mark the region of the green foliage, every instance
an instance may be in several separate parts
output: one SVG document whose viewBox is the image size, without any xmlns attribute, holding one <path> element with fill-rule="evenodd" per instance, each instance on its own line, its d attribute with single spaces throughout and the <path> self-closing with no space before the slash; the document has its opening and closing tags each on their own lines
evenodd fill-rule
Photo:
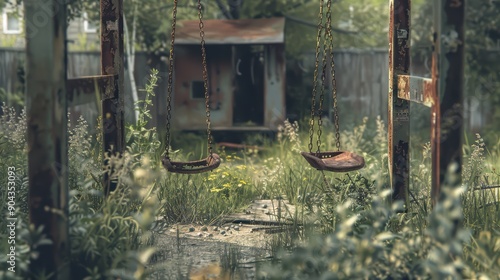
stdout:
<svg viewBox="0 0 500 280">
<path fill-rule="evenodd" d="M 4 102 L 2 109 L 3 114 L 0 118 L 0 153 L 5 156 L 15 158 L 14 162 L 21 166 L 23 165 L 22 161 L 24 157 L 23 153 L 27 152 L 26 129 L 27 131 L 26 116 L 26 111 L 22 110 L 19 114 L 13 107 L 8 107 Z M 3 162 L 8 163 L 5 161 L 1 161 Z"/>
<path fill-rule="evenodd" d="M 497 1 L 468 1 L 465 6 L 465 89 L 464 91 L 465 97 L 482 102 L 491 104 L 491 109 L 500 105 L 500 89 L 499 85 L 500 61 L 499 49 L 500 35 L 498 28 L 500 20 L 500 3 Z M 434 1 L 426 0 L 421 6 L 420 10 L 414 16 L 412 20 L 413 24 L 412 44 L 416 46 L 414 53 L 417 57 L 430 59 L 432 47 L 433 11 Z M 500 115 L 497 110 L 492 110 L 491 115 L 488 121 L 491 125 L 484 130 L 496 130 L 495 124 L 500 120 Z M 496 139 L 490 135 L 486 135 L 487 139 L 492 138 L 493 145 Z"/>
<path fill-rule="evenodd" d="M 158 183 L 158 198 L 162 203 L 159 211 L 161 216 L 169 223 L 187 223 L 198 222 L 206 224 L 216 223 L 223 214 L 228 214 L 238 210 L 245 206 L 256 197 L 257 193 L 245 165 L 239 164 L 232 164 L 228 161 L 232 158 L 229 156 L 223 158 L 225 164 L 209 174 L 205 175 L 189 176 L 174 174 L 165 175 L 163 179 Z"/>
<path fill-rule="evenodd" d="M 149 122 L 153 119 L 150 110 L 153 104 L 152 97 L 154 97 L 154 89 L 157 85 L 158 79 L 158 70 L 152 69 L 145 89 L 144 89 L 139 92 L 145 92 L 145 97 L 136 103 L 136 109 L 139 113 L 139 118 L 135 124 L 131 124 L 127 126 L 126 142 L 128 151 L 135 157 L 139 159 L 139 160 L 143 158 L 158 160 L 160 156 L 159 151 L 161 144 L 158 138 L 156 127 L 148 128 Z"/>
<path fill-rule="evenodd" d="M 468 263 L 470 263 L 473 269 L 468 270 L 467 272 L 470 279 L 477 279 L 486 278 L 490 276 L 493 278 L 500 276 L 500 232 L 497 230 L 493 231 L 481 231 L 478 235 L 478 237 L 473 238 L 471 243 L 466 244 L 467 258 Z"/>
<path fill-rule="evenodd" d="M 172 3 L 165 4 L 165 1 L 158 0 L 145 2 L 143 1 L 130 0 L 128 6 L 125 4 L 125 12 L 128 17 L 129 29 L 131 31 L 133 5 L 140 5 L 138 10 L 137 25 L 138 43 L 141 48 L 145 50 L 151 51 L 165 48 L 165 44 L 170 41 L 171 24 L 172 16 Z M 179 1 L 177 20 L 191 20 L 198 19 L 198 14 L 196 1 Z M 202 1 L 203 9 L 203 18 L 208 19 L 216 17 L 220 12 L 214 0 L 209 1 Z"/>
<path fill-rule="evenodd" d="M 95 37 L 96 35 L 97 34 L 79 33 L 77 36 L 76 41 L 71 44 L 68 45 L 68 50 L 69 52 L 86 51 L 100 51 L 100 42 L 97 40 L 92 40 L 91 36 Z"/>
<path fill-rule="evenodd" d="M 486 277 L 493 279 L 498 277 L 499 264 L 496 255 L 498 238 L 500 199 L 496 190 L 477 190 L 481 186 L 498 184 L 498 161 L 493 157 L 485 157 L 486 148 L 482 139 L 478 135 L 475 143 L 464 146 L 465 154 L 463 187 L 457 187 L 457 178 L 450 177 L 443 191 L 442 200 L 434 210 L 430 209 L 430 144 L 412 146 L 411 198 L 412 202 L 406 214 L 401 212 L 401 204 L 389 205 L 387 161 L 387 143 L 384 123 L 379 117 L 374 123 L 365 118 L 361 124 L 341 133 L 342 149 L 361 153 L 365 157 L 366 168 L 348 175 L 323 174 L 310 168 L 297 154 L 308 149 L 309 138 L 307 129 L 299 130 L 299 124 L 286 122 L 277 135 L 277 142 L 260 162 L 258 171 L 263 178 L 255 184 L 261 187 L 263 194 L 272 197 L 281 195 L 294 203 L 298 210 L 295 219 L 298 226 L 274 239 L 272 251 L 282 248 L 286 249 L 278 256 L 276 264 L 262 271 L 259 279 L 433 279 Z M 326 124 L 323 134 L 322 150 L 335 148 L 333 128 Z M 489 155 L 498 155 L 496 147 Z M 324 235 L 312 237 L 315 233 L 328 233 Z M 290 240 L 291 235 L 300 240 Z"/>
<path fill-rule="evenodd" d="M 150 257 L 154 252 L 150 247 L 152 235 L 151 227 L 157 215 L 158 203 L 156 199 L 155 183 L 159 175 L 157 168 L 149 159 L 155 156 L 154 144 L 156 140 L 155 130 L 145 129 L 147 121 L 150 117 L 148 109 L 150 98 L 157 80 L 157 72 L 152 72 L 151 77 L 146 89 L 146 99 L 142 101 L 143 107 L 138 107 L 140 114 L 140 121 L 134 126 L 128 126 L 127 139 L 133 138 L 136 142 L 130 143 L 128 151 L 120 156 L 111 156 L 107 158 L 109 163 L 104 172 L 114 171 L 109 175 L 118 181 L 117 190 L 106 197 L 103 196 L 102 176 L 103 172 L 100 168 L 100 143 L 88 138 L 86 124 L 82 119 L 70 134 L 70 171 L 72 159 L 80 164 L 78 169 L 73 172 L 80 175 L 72 189 L 70 204 L 70 237 L 72 241 L 72 273 L 85 276 L 89 279 L 107 279 L 113 277 L 118 277 L 124 279 L 144 279 L 147 275 L 146 266 Z M 92 143 L 98 144 L 92 148 Z"/>
<path fill-rule="evenodd" d="M 498 159 L 496 156 L 498 147 L 497 145 L 490 155 L 486 156 L 488 151 L 481 136 L 476 133 L 476 140 L 471 144 L 465 146 L 464 153 L 464 161 L 462 177 L 463 184 L 468 187 L 467 193 L 463 196 L 465 223 L 467 227 L 471 228 L 477 237 L 479 232 L 489 232 L 493 233 L 500 229 L 500 225 L 498 218 L 500 215 L 500 196 L 497 189 L 491 187 L 500 186 L 500 177 L 498 171 Z"/>
<path fill-rule="evenodd" d="M 24 93 L 20 92 L 12 93 L 7 92 L 2 88 L 0 88 L 0 99 L 2 102 L 6 102 L 10 103 L 10 107 L 15 108 L 23 108 L 24 106 Z"/>
<path fill-rule="evenodd" d="M 334 48 L 352 48 L 387 47 L 387 32 L 388 24 L 387 19 L 389 10 L 389 6 L 386 1 L 364 0 L 362 1 L 333 1 L 332 6 L 332 24 L 335 29 L 341 31 L 334 31 Z M 295 58 L 304 53 L 314 49 L 316 40 L 316 29 L 318 22 L 319 3 L 316 1 L 296 0 L 262 1 L 247 1 L 242 5 L 241 10 L 242 18 L 258 18 L 274 16 L 288 16 L 286 31 L 287 48 L 286 49 L 288 55 Z"/>
<path fill-rule="evenodd" d="M 145 98 L 137 103 L 137 108 L 140 116 L 137 124 L 127 126 L 127 142 L 128 150 L 133 157 L 149 164 L 163 176 L 155 182 L 158 200 L 162 202 L 157 212 L 169 223 L 180 222 L 201 222 L 214 221 L 222 215 L 243 206 L 256 196 L 245 166 L 239 163 L 233 165 L 234 155 L 220 154 L 226 164 L 207 175 L 189 176 L 174 174 L 167 174 L 163 169 L 157 170 L 163 152 L 157 135 L 156 128 L 146 128 L 151 118 L 149 109 L 152 104 L 152 98 L 158 79 L 158 70 L 152 70 L 150 78 L 145 90 L 146 94 Z M 204 156 L 206 148 L 206 139 L 192 134 L 181 134 L 177 133 L 172 142 L 173 146 L 179 149 L 170 152 L 176 160 L 188 160 L 193 157 Z M 136 176 L 145 176 L 148 171 L 138 168 Z M 237 172 L 230 169 L 235 168 Z"/>
<path fill-rule="evenodd" d="M 68 155 L 69 165 L 68 181 L 70 190 L 69 215 L 68 220 L 70 225 L 71 257 L 68 261 L 71 268 L 73 279 L 108 279 L 112 278 L 131 279 L 145 279 L 150 272 L 145 270 L 149 259 L 154 252 L 149 246 L 152 241 L 152 225 L 157 215 L 158 203 L 156 199 L 155 182 L 159 175 L 156 167 L 147 159 L 151 154 L 151 138 L 156 136 L 147 130 L 133 131 L 138 146 L 144 148 L 146 140 L 150 141 L 148 146 L 150 149 L 136 155 L 127 152 L 119 157 L 110 156 L 108 169 L 102 169 L 101 146 L 99 137 L 89 135 L 87 122 L 81 117 L 76 124 L 69 123 Z M 16 167 L 16 202 L 18 223 L 17 227 L 16 254 L 16 275 L 8 273 L 5 253 L 0 258 L 0 279 L 25 279 L 29 277 L 40 280 L 49 275 L 33 275 L 28 268 L 29 262 L 38 257 L 37 247 L 50 241 L 42 233 L 42 229 L 28 225 L 28 204 L 26 117 L 24 110 L 19 114 L 12 108 L 5 106 L 1 109 L 4 113 L 0 119 L 0 153 L 2 157 L 0 168 L 5 171 L 10 166 Z M 117 179 L 117 190 L 105 198 L 103 194 L 102 175 L 110 170 L 115 170 L 110 176 Z M 141 125 L 145 124 L 147 109 L 146 105 L 141 112 Z M 0 174 L 0 183 L 7 185 L 6 171 Z M 1 242 L 0 248 L 3 252 L 7 251 L 8 242 Z M 2 218 L 0 224 L 2 228 L 6 228 L 7 219 Z M 7 201 L 6 192 L 1 192 L 2 201 Z M 1 207 L 4 216 L 7 212 L 5 202 Z M 4 230 L 0 237 L 6 241 Z M 131 153 L 137 146 L 131 145 Z M 153 89 L 149 84 L 148 90 Z"/>
<path fill-rule="evenodd" d="M 112 276 L 121 277 L 127 276 L 131 279 L 142 279 L 146 276 L 144 272 L 148 259 L 152 252 L 147 247 L 148 238 L 150 227 L 155 215 L 156 202 L 145 195 L 150 193 L 142 191 L 147 186 L 141 186 L 139 180 L 134 181 L 130 179 L 118 185 L 118 190 L 114 192 L 108 197 L 104 198 L 101 191 L 92 187 L 89 182 L 79 190 L 71 193 L 70 210 L 70 230 L 72 274 L 80 277 L 84 276 L 90 279 L 106 279 Z"/>
<path fill-rule="evenodd" d="M 137 124 L 127 125 L 127 152 L 119 157 L 111 156 L 106 170 L 101 167 L 101 139 L 91 134 L 84 118 L 69 124 L 69 155 L 70 215 L 71 267 L 76 279 L 144 279 L 154 270 L 146 268 L 155 240 L 154 226 L 160 224 L 156 217 L 163 217 L 166 223 L 217 223 L 224 214 L 239 210 L 255 198 L 286 199 L 298 209 L 292 216 L 290 229 L 273 240 L 273 252 L 286 248 L 276 259 L 280 262 L 260 272 L 261 279 L 395 279 L 498 278 L 500 270 L 499 254 L 500 246 L 500 198 L 496 189 L 486 187 L 500 184 L 499 164 L 500 142 L 488 150 L 481 136 L 477 135 L 473 143 L 464 145 L 463 187 L 456 184 L 457 178 L 449 177 L 438 207 L 429 208 L 430 144 L 412 146 L 411 204 L 406 213 L 402 212 L 401 204 L 389 204 L 386 129 L 383 121 L 365 119 L 347 131 L 341 131 L 341 148 L 363 155 L 367 164 L 364 169 L 347 174 L 324 173 L 313 169 L 299 156 L 299 151 L 308 151 L 309 135 L 307 120 L 292 123 L 287 121 L 279 128 L 276 141 L 272 142 L 259 136 L 248 138 L 248 144 L 262 143 L 262 149 L 234 153 L 218 151 L 224 162 L 213 172 L 196 175 L 168 174 L 160 165 L 161 147 L 156 130 L 148 127 L 151 99 L 157 80 L 157 72 L 153 71 L 145 90 L 145 98 L 136 105 L 140 115 Z M 0 123 L 0 170 L 14 165 L 17 169 L 18 223 L 18 261 L 20 278 L 29 276 L 28 264 L 37 254 L 37 247 L 48 241 L 40 229 L 28 225 L 28 205 L 27 162 L 26 115 L 4 105 Z M 192 157 L 205 154 L 206 138 L 191 135 L 177 140 L 182 144 L 171 154 L 175 159 L 186 160 Z M 336 149 L 334 126 L 325 120 L 320 150 Z M 111 176 L 118 181 L 118 189 L 107 197 L 103 196 L 102 175 L 115 169 Z M 5 273 L 5 254 L 0 259 L 0 279 L 13 276 Z M 0 184 L 6 185 L 7 179 L 4 171 L 0 176 Z M 0 219 L 0 227 L 5 228 L 6 219 Z M 5 251 L 6 242 L 1 242 L 0 250 Z M 5 192 L 1 192 L 0 197 L 6 202 Z M 312 142 L 315 150 L 316 133 Z M 7 212 L 3 203 L 1 213 Z M 6 239 L 2 230 L 0 239 Z"/>
<path fill-rule="evenodd" d="M 482 233 L 479 241 L 467 246 L 475 253 L 464 258 L 462 254 L 464 244 L 470 244 L 470 233 L 460 226 L 462 218 L 461 196 L 464 188 L 454 189 L 450 186 L 443 188 L 443 195 L 440 202 L 427 219 L 429 225 L 424 232 L 414 231 L 405 221 L 405 214 L 400 214 L 401 204 L 387 205 L 386 198 L 390 193 L 385 191 L 376 196 L 364 211 L 352 211 L 352 200 L 336 208 L 336 215 L 339 220 L 334 232 L 325 236 L 312 238 L 305 246 L 300 246 L 289 253 L 283 252 L 279 263 L 260 272 L 259 279 L 459 279 L 466 277 L 481 275 L 496 279 L 500 267 L 496 257 L 498 250 L 497 239 L 489 233 Z M 480 266 L 492 265 L 482 269 L 483 273 L 474 273 L 473 264 L 468 258 L 472 259 Z M 394 231 L 394 225 L 401 229 Z M 493 246 L 485 248 L 486 244 Z"/>
<path fill-rule="evenodd" d="M 100 156 L 99 144 L 93 136 L 88 134 L 89 128 L 88 124 L 84 118 L 81 115 L 77 122 L 73 127 L 72 123 L 68 121 L 68 163 L 69 167 L 68 180 L 69 185 L 73 189 L 79 190 L 81 186 L 81 183 L 92 179 L 97 183 L 98 179 L 103 173 L 99 164 Z"/>
</svg>

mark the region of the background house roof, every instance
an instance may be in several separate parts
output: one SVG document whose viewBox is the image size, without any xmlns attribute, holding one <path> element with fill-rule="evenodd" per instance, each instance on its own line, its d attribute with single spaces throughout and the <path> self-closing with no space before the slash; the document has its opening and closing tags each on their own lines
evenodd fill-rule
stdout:
<svg viewBox="0 0 500 280">
<path fill-rule="evenodd" d="M 284 43 L 284 34 L 285 18 L 263 18 L 261 19 L 218 20 L 220 19 L 204 20 L 205 44 L 265 44 Z M 199 20 L 179 21 L 176 33 L 175 44 L 200 44 Z"/>
</svg>

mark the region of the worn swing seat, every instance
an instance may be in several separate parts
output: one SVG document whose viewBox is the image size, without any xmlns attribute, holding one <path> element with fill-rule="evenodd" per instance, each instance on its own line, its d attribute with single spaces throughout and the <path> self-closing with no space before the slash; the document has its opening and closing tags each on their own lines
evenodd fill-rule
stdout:
<svg viewBox="0 0 500 280">
<path fill-rule="evenodd" d="M 213 153 L 204 159 L 195 161 L 189 161 L 185 162 L 177 161 L 172 161 L 169 157 L 165 156 L 162 160 L 162 164 L 166 170 L 173 173 L 188 174 L 196 174 L 210 171 L 216 169 L 220 165 L 221 161 L 220 156 L 214 153 Z"/>
<path fill-rule="evenodd" d="M 358 170 L 364 167 L 365 163 L 364 158 L 354 153 L 349 152 L 345 151 L 338 151 L 334 152 L 321 152 L 317 153 L 307 152 L 301 152 L 302 155 L 312 167 L 318 170 L 322 170 L 334 172 L 346 172 Z"/>
</svg>

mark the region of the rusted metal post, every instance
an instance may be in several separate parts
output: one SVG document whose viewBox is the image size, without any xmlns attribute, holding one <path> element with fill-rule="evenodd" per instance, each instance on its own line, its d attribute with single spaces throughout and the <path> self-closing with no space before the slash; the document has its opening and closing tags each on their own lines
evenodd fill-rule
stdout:
<svg viewBox="0 0 500 280">
<path fill-rule="evenodd" d="M 437 40 L 437 46 L 439 46 L 439 91 L 441 116 L 440 151 L 440 163 L 439 182 L 443 183 L 450 165 L 455 164 L 456 168 L 457 178 L 460 179 L 462 160 L 463 130 L 463 98 L 464 76 L 464 22 L 465 0 L 443 0 L 435 2 L 435 9 L 438 20 L 436 20 Z M 433 203 L 438 202 L 440 190 L 439 185 L 432 188 L 432 197 Z"/>
<path fill-rule="evenodd" d="M 115 84 L 106 88 L 101 94 L 102 98 L 102 108 L 103 150 L 104 154 L 121 154 L 124 149 L 124 113 L 123 80 L 124 76 L 123 61 L 123 0 L 101 0 L 101 67 L 101 75 L 115 75 Z M 106 194 L 116 189 L 116 182 L 107 173 L 104 178 L 105 190 Z M 107 161 L 103 162 L 106 166 Z"/>
<path fill-rule="evenodd" d="M 434 104 L 431 108 L 431 159 L 432 163 L 431 176 L 431 203 L 434 208 L 439 196 L 441 180 L 440 175 L 440 166 L 441 134 L 440 95 L 440 85 L 442 84 L 440 80 L 440 74 L 439 70 L 440 68 L 441 48 L 440 44 L 441 40 L 441 5 L 440 1 L 435 1 L 433 9 L 434 17 L 433 26 L 434 30 L 433 39 L 433 46 L 432 61 L 431 74 L 433 86 L 433 98 Z"/>
<path fill-rule="evenodd" d="M 439 31 L 434 34 L 434 48 L 432 56 L 432 67 L 431 71 L 432 81 L 432 100 L 433 100 L 431 108 L 431 159 L 432 163 L 431 180 L 431 202 L 433 207 L 436 203 L 439 194 L 441 181 L 440 176 L 440 166 L 441 156 L 440 152 L 441 148 L 441 120 L 439 90 L 440 81 L 439 80 L 439 66 L 440 50 L 438 36 Z M 439 25 L 435 21 L 435 26 Z M 439 28 L 434 29 L 439 30 Z"/>
<path fill-rule="evenodd" d="M 53 275 L 45 279 L 70 279 L 69 260 L 68 219 L 67 149 L 67 110 L 66 87 L 66 4 L 62 1 L 48 0 L 46 1 L 24 1 L 26 29 L 26 45 L 27 81 L 26 85 L 27 99 L 27 117 L 29 196 L 29 211 L 30 223 L 37 227 L 43 227 L 43 232 L 53 243 L 41 245 L 35 248 L 40 254 L 30 262 L 29 268 L 31 275 Z"/>
<path fill-rule="evenodd" d="M 410 69 L 410 0 L 390 0 L 390 7 L 389 48 L 389 86 L 388 109 L 388 131 L 389 163 L 390 182 L 393 192 L 393 200 L 403 200 L 408 207 L 409 199 L 409 146 L 410 140 L 409 136 L 410 128 L 410 124 L 409 120 L 410 110 L 409 101 L 402 99 L 398 97 L 398 75 L 409 75 Z"/>
</svg>

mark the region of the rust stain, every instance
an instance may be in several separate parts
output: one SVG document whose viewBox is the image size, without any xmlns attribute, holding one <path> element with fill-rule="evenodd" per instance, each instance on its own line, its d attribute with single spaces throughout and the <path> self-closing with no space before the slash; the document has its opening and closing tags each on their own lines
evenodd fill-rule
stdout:
<svg viewBox="0 0 500 280">
<path fill-rule="evenodd" d="M 212 44 L 259 44 L 284 43 L 284 33 L 285 19 L 281 17 L 279 18 L 245 19 L 231 20 L 223 20 L 213 19 L 204 21 L 205 31 L 205 41 L 207 45 Z M 175 44 L 199 44 L 200 40 L 199 35 L 199 20 L 180 21 L 177 31 Z"/>
<path fill-rule="evenodd" d="M 408 124 L 409 116 L 409 104 L 406 100 L 411 93 L 411 84 L 409 80 L 398 81 L 398 75 L 409 75 L 410 57 L 410 49 L 409 45 L 410 31 L 410 9 L 409 0 L 391 0 L 390 6 L 389 47 L 389 95 L 388 114 L 388 148 L 390 176 L 390 180 L 393 191 L 393 199 L 399 199 L 404 200 L 407 206 L 409 202 L 408 195 L 409 159 L 408 155 L 409 139 L 409 128 Z"/>
<path fill-rule="evenodd" d="M 398 82 L 398 97 L 402 99 L 422 104 L 428 107 L 434 106 L 432 105 L 435 104 L 434 91 L 432 79 L 414 76 L 404 75 L 398 75 L 397 84 Z"/>
<path fill-rule="evenodd" d="M 431 159 L 432 163 L 431 184 L 431 201 L 433 206 L 435 206 L 439 197 L 441 180 L 440 176 L 441 170 L 440 164 L 441 160 L 441 118 L 439 92 L 439 73 L 438 64 L 440 48 L 437 45 L 439 41 L 436 32 L 434 35 L 434 45 L 432 57 L 431 75 L 432 79 L 431 87 L 432 97 L 434 102 L 431 108 L 431 151 L 432 155 Z"/>
<path fill-rule="evenodd" d="M 439 197 L 440 191 L 440 169 L 441 141 L 441 122 L 440 103 L 438 98 L 436 98 L 436 103 L 432 106 L 431 111 L 431 139 L 432 169 L 431 198 L 433 207 L 436 204 Z"/>
<path fill-rule="evenodd" d="M 101 34 L 101 74 L 106 75 L 116 75 L 113 82 L 109 81 L 104 84 L 103 99 L 101 102 L 103 118 L 103 154 L 108 152 L 120 154 L 124 151 L 124 121 L 123 117 L 124 109 L 123 83 L 124 79 L 123 58 L 123 0 L 108 0 L 106 1 L 101 1 L 100 12 Z M 105 193 L 108 194 L 116 188 L 116 182 L 111 179 L 108 173 L 105 173 L 104 178 Z M 111 118 L 106 118 L 107 114 L 111 114 Z M 105 159 L 104 164 L 108 164 Z"/>
<path fill-rule="evenodd" d="M 112 0 L 110 1 L 101 1 L 101 26 L 106 27 L 101 30 L 101 68 L 102 74 L 118 74 L 120 68 L 121 68 L 123 56 L 123 22 L 121 18 L 122 10 L 122 0 Z"/>
<path fill-rule="evenodd" d="M 404 76 L 398 76 L 398 97 L 406 100 L 410 100 L 410 77 L 406 75 L 402 75 Z"/>
</svg>

